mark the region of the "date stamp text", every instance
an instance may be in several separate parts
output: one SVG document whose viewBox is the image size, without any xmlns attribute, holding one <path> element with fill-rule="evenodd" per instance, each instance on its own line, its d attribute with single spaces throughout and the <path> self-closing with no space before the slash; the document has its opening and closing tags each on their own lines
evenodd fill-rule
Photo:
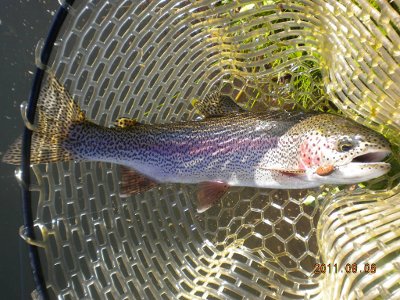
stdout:
<svg viewBox="0 0 400 300">
<path fill-rule="evenodd" d="M 372 274 L 376 273 L 377 268 L 375 263 L 365 263 L 361 264 L 353 263 L 352 264 L 348 263 L 342 267 L 339 267 L 337 263 L 332 264 L 316 263 L 315 265 L 314 263 L 314 268 L 313 273 L 316 274 L 322 274 L 329 273 L 327 274 L 336 273 L 345 273 L 349 274 L 354 273 L 365 273 Z"/>
</svg>

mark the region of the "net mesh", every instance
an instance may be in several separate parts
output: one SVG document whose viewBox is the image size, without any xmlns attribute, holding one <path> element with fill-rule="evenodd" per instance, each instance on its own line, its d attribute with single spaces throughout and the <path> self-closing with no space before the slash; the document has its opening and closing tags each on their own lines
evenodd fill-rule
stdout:
<svg viewBox="0 0 400 300">
<path fill-rule="evenodd" d="M 190 103 L 218 88 L 248 110 L 262 110 L 275 107 L 339 112 L 383 133 L 393 144 L 392 170 L 386 177 L 350 187 L 323 187 L 311 190 L 274 190 L 247 188 L 232 188 L 219 204 L 202 214 L 196 213 L 195 187 L 183 185 L 162 185 L 145 193 L 127 198 L 120 198 L 118 190 L 119 178 L 116 166 L 104 163 L 62 163 L 32 166 L 32 193 L 36 212 L 35 229 L 41 238 L 41 257 L 50 298 L 75 299 L 235 299 L 372 298 L 380 296 L 394 299 L 400 297 L 400 213 L 398 135 L 400 127 L 400 89 L 396 83 L 400 80 L 399 1 L 332 0 L 298 1 L 102 1 L 79 1 L 72 7 L 56 44 L 49 66 L 90 118 L 103 126 L 110 126 L 119 117 L 133 118 L 146 123 L 165 123 L 195 119 L 198 115 Z M 316 267 L 324 263 L 327 269 Z"/>
</svg>

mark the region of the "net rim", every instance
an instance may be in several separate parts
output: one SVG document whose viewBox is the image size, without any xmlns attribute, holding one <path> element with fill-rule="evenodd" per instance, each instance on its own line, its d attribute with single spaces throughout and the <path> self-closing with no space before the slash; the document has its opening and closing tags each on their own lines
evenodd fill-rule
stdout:
<svg viewBox="0 0 400 300">
<path fill-rule="evenodd" d="M 60 5 L 54 17 L 41 51 L 39 56 L 41 65 L 37 65 L 29 97 L 26 113 L 26 119 L 30 124 L 34 124 L 37 104 L 41 86 L 45 75 L 45 66 L 47 65 L 55 43 L 61 28 L 69 12 L 69 9 L 73 4 L 75 0 L 64 0 Z M 21 153 L 21 165 L 20 165 L 22 184 L 20 185 L 21 191 L 23 218 L 25 237 L 31 240 L 36 240 L 34 229 L 33 214 L 31 202 L 31 191 L 29 190 L 31 173 L 30 162 L 31 157 L 30 152 L 32 136 L 32 131 L 26 127 L 23 129 Z M 38 299 L 49 299 L 49 295 L 46 286 L 41 266 L 38 246 L 28 243 L 28 250 L 30 266 L 31 267 L 36 293 Z"/>
</svg>

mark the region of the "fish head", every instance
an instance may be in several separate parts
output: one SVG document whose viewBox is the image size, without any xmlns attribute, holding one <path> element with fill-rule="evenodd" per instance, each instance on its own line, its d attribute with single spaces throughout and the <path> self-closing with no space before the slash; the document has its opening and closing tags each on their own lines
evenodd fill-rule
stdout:
<svg viewBox="0 0 400 300">
<path fill-rule="evenodd" d="M 301 169 L 305 170 L 308 180 L 318 182 L 322 184 L 351 184 L 369 180 L 386 174 L 390 169 L 390 164 L 382 161 L 391 153 L 390 145 L 386 139 L 376 132 L 353 121 L 338 116 L 327 114 L 322 114 L 313 116 L 299 123 L 299 128 L 300 142 L 299 165 Z"/>
</svg>

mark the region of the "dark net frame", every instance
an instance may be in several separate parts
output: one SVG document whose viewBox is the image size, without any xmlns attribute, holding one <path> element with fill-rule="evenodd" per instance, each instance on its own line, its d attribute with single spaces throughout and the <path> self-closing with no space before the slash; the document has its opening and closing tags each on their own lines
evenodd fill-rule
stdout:
<svg viewBox="0 0 400 300">
<path fill-rule="evenodd" d="M 29 151 L 25 151 L 22 172 L 28 190 L 24 187 L 26 236 L 44 248 L 43 252 L 30 245 L 31 258 L 39 294 L 70 299 L 81 298 L 121 299 L 126 298 L 239 299 L 288 297 L 297 299 L 348 294 L 360 296 L 385 291 L 387 295 L 396 295 L 399 287 L 394 283 L 388 288 L 385 284 L 387 276 L 363 278 L 368 282 L 375 279 L 375 287 L 364 283 L 361 289 L 356 286 L 360 279 L 332 275 L 313 274 L 313 265 L 326 259 L 337 259 L 343 266 L 351 260 L 361 263 L 365 254 L 353 252 L 350 259 L 341 255 L 342 247 L 328 247 L 323 243 L 337 243 L 337 231 L 348 232 L 344 240 L 355 245 L 362 245 L 377 237 L 372 233 L 354 242 L 348 228 L 368 228 L 364 216 L 397 215 L 393 205 L 397 200 L 397 174 L 373 182 L 367 187 L 382 186 L 383 191 L 325 189 L 302 191 L 275 191 L 240 188 L 232 190 L 219 205 L 203 215 L 196 215 L 194 202 L 195 188 L 190 186 L 167 185 L 130 199 L 121 199 L 118 195 L 118 174 L 114 165 L 93 163 L 65 163 L 29 167 Z M 151 123 L 162 123 L 197 118 L 189 99 L 202 97 L 217 87 L 248 109 L 262 110 L 269 106 L 327 110 L 335 109 L 324 95 L 323 85 L 328 86 L 328 94 L 338 107 L 361 122 L 385 132 L 395 144 L 398 123 L 387 124 L 388 109 L 382 102 L 392 105 L 397 88 L 389 83 L 397 78 L 397 70 L 390 72 L 390 65 L 380 65 L 370 59 L 370 68 L 378 68 L 390 77 L 364 78 L 365 65 L 348 81 L 347 64 L 351 65 L 354 45 L 342 41 L 343 33 L 339 29 L 333 37 L 323 32 L 323 22 L 312 14 L 313 10 L 304 6 L 314 3 L 305 1 L 297 3 L 254 1 L 239 3 L 215 1 L 125 1 L 113 2 L 91 1 L 75 5 L 70 0 L 61 7 L 42 50 L 41 63 L 55 73 L 92 120 L 109 127 L 117 117 L 128 117 Z M 327 1 L 325 8 L 316 10 L 327 15 L 325 22 L 338 26 L 348 19 L 338 14 L 336 21 L 329 13 L 339 13 L 345 7 L 352 12 L 347 32 L 356 32 L 365 4 L 362 0 L 356 5 Z M 27 114 L 28 121 L 33 123 L 36 100 L 40 101 L 40 88 L 45 72 L 38 68 Z M 383 251 L 395 268 L 386 272 L 396 279 L 396 261 L 392 257 L 398 247 L 376 246 L 376 253 Z M 373 49 L 384 59 L 387 51 L 397 52 L 382 38 L 383 55 L 378 46 L 367 51 L 368 56 Z M 378 227 L 387 225 L 389 231 L 398 228 L 395 218 L 387 217 Z M 350 209 L 348 214 L 340 214 L 342 222 L 330 221 L 341 207 Z M 387 86 L 384 97 L 376 97 L 375 86 Z M 23 149 L 29 149 L 30 130 L 25 129 Z M 330 47 L 342 52 L 345 59 L 332 58 Z M 396 245 L 397 235 L 384 241 L 383 245 Z M 68 13 L 67 24 L 57 40 L 56 36 Z M 373 86 L 366 101 L 364 83 Z M 259 25 L 276 16 L 283 21 Z M 366 213 L 351 214 L 353 204 Z M 332 72 L 334 61 L 345 72 Z M 376 111 L 373 117 L 361 118 L 367 112 L 372 110 Z M 387 35 L 396 42 L 393 32 L 387 29 Z M 381 12 L 389 16 L 392 12 L 388 7 Z M 376 10 L 370 10 L 371 19 L 376 19 Z M 256 14 L 255 9 L 261 9 L 266 14 Z M 32 211 L 38 213 L 33 223 Z M 308 200 L 315 200 L 312 204 L 303 204 Z M 39 257 L 46 263 L 40 266 Z M 323 206 L 317 201 L 325 199 Z"/>
</svg>

